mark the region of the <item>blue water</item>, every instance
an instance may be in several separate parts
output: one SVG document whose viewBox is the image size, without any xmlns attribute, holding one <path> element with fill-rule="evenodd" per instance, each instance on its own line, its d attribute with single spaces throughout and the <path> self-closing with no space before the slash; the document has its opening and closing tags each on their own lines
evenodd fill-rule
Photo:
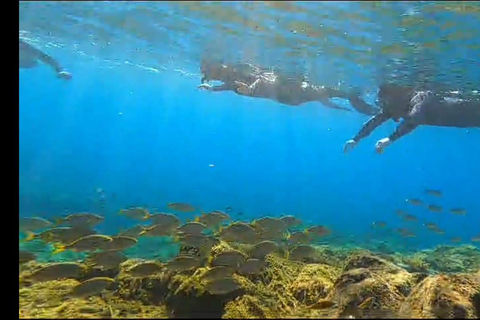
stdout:
<svg viewBox="0 0 480 320">
<path fill-rule="evenodd" d="M 200 76 L 198 55 L 187 56 L 182 48 L 191 47 L 193 53 L 201 50 L 195 41 L 183 40 L 172 30 L 168 39 L 176 39 L 177 50 L 169 54 L 169 45 L 159 49 L 157 64 L 144 63 L 154 55 L 150 49 L 147 55 L 130 55 L 126 64 L 119 49 L 150 48 L 143 40 L 135 42 L 125 33 L 125 43 L 115 49 L 94 50 L 86 35 L 71 46 L 71 39 L 81 33 L 79 25 L 72 25 L 68 34 L 49 25 L 35 25 L 27 15 L 33 8 L 22 8 L 20 29 L 35 34 L 36 45 L 60 61 L 74 76 L 68 83 L 57 78 L 47 66 L 19 71 L 19 215 L 54 217 L 70 212 L 89 211 L 105 214 L 106 222 L 99 227 L 106 234 L 135 223 L 116 214 L 120 208 L 135 205 L 167 211 L 167 202 L 186 202 L 206 211 L 231 206 L 233 219 L 249 220 L 268 215 L 295 214 L 308 224 L 321 224 L 332 228 L 332 234 L 368 242 L 373 240 L 397 241 L 413 248 L 425 248 L 450 243 L 449 238 L 459 236 L 467 241 L 480 233 L 480 129 L 421 127 L 390 146 L 382 156 L 374 152 L 375 141 L 391 134 L 397 124 L 388 122 L 363 141 L 349 155 L 342 152 L 343 143 L 355 135 L 368 117 L 355 112 L 347 113 L 328 109 L 317 103 L 309 103 L 297 108 L 285 106 L 273 101 L 243 97 L 231 92 L 214 93 L 199 90 Z M 360 67 L 346 56 L 331 59 L 344 59 L 349 83 L 374 92 L 376 75 L 367 76 L 354 70 Z M 375 231 L 370 227 L 373 221 L 386 221 L 390 229 L 413 225 L 417 238 L 403 239 L 388 230 Z M 313 74 L 321 73 L 321 60 L 279 56 L 289 65 L 299 62 Z M 426 203 L 442 205 L 446 212 L 437 214 L 405 203 L 408 197 L 424 199 Z M 420 224 L 427 221 L 437 223 L 447 234 L 442 236 L 429 233 Z M 393 212 L 402 208 L 420 219 L 416 224 L 403 221 Z M 425 188 L 442 190 L 443 198 L 436 198 L 422 194 Z M 467 216 L 456 216 L 446 211 L 454 207 L 462 207 L 468 210 Z M 97 187 L 106 192 L 105 209 L 99 206 Z M 464 75 L 480 74 L 480 65 L 470 64 Z M 478 59 L 478 51 L 465 47 L 465 55 Z M 443 65 L 450 60 L 437 51 L 435 58 Z M 58 9 L 53 5 L 40 11 L 50 15 Z M 184 219 L 191 219 L 198 212 L 178 214 Z M 450 17 L 446 11 L 447 21 L 460 21 L 461 15 Z M 279 60 L 277 56 L 271 55 L 258 62 Z M 102 10 L 107 4 L 88 4 Z M 193 14 L 190 21 L 203 25 Z M 46 44 L 63 43 L 58 48 Z"/>
</svg>

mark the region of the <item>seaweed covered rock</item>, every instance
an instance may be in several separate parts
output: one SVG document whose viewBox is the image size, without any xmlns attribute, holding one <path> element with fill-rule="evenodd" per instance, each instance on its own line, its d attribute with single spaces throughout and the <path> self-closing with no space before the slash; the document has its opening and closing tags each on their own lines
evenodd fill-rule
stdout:
<svg viewBox="0 0 480 320">
<path fill-rule="evenodd" d="M 259 318 L 263 319 L 268 318 L 278 318 L 279 314 L 270 308 L 266 307 L 262 301 L 258 297 L 251 295 L 244 295 L 232 301 L 228 302 L 225 306 L 225 311 L 222 318 L 229 319 L 244 319 Z"/>
<path fill-rule="evenodd" d="M 19 289 L 19 318 L 116 318 L 168 318 L 165 306 L 147 306 L 138 301 L 127 301 L 120 298 L 112 291 L 108 291 L 101 296 L 92 296 L 88 298 L 75 298 L 68 295 L 80 282 L 73 279 L 65 279 L 36 283 L 28 287 Z"/>
<path fill-rule="evenodd" d="M 340 273 L 340 269 L 326 265 L 318 264 L 308 264 L 303 267 L 298 275 L 294 280 L 292 284 L 290 284 L 289 289 L 293 296 L 301 303 L 308 305 L 318 302 L 320 299 L 325 298 L 332 288 L 335 281 Z"/>
<path fill-rule="evenodd" d="M 169 292 L 168 285 L 170 279 L 170 275 L 167 271 L 163 269 L 140 276 L 129 272 L 133 267 L 150 262 L 137 259 L 131 259 L 133 260 L 128 260 L 121 264 L 119 273 L 117 277 L 117 294 L 124 299 L 129 300 L 138 300 L 145 304 L 151 304 L 155 305 L 162 304 L 165 300 Z"/>
<path fill-rule="evenodd" d="M 418 272 L 429 273 L 431 268 L 430 264 L 426 261 L 428 256 L 425 252 L 417 252 L 410 256 L 402 257 L 402 261 L 404 268 L 410 272 Z"/>
<path fill-rule="evenodd" d="M 277 255 L 269 255 L 265 258 L 267 266 L 263 274 L 252 281 L 248 280 L 251 286 L 247 287 L 244 294 L 229 302 L 225 306 L 224 318 L 283 318 L 292 315 L 299 304 L 289 289 L 294 282 L 296 277 L 305 265 L 304 263 L 292 261 L 282 258 Z"/>
<path fill-rule="evenodd" d="M 470 245 L 465 245 L 461 246 L 438 246 L 434 249 L 424 251 L 425 255 L 425 260 L 431 267 L 433 269 L 439 272 L 447 273 L 470 272 L 474 272 L 480 268 L 480 251 L 477 247 Z"/>
<path fill-rule="evenodd" d="M 371 313 L 374 311 L 382 313 L 392 313 L 398 310 L 401 304 L 410 291 L 410 289 L 419 279 L 419 275 L 409 273 L 405 270 L 390 262 L 366 252 L 352 255 L 345 265 L 343 272 L 335 282 L 332 290 L 326 298 L 338 304 L 338 316 L 353 316 L 358 317 L 365 313 Z"/>
<path fill-rule="evenodd" d="M 246 278 L 236 275 L 232 275 L 232 282 L 214 291 L 210 289 L 210 282 L 204 281 L 203 276 L 208 269 L 206 268 L 199 268 L 193 275 L 187 274 L 177 274 L 172 277 L 168 285 L 168 288 L 170 293 L 166 299 L 166 303 L 173 317 L 220 318 L 224 311 L 225 304 L 243 294 L 247 291 L 254 292 L 254 285 Z"/>
<path fill-rule="evenodd" d="M 401 306 L 400 312 L 410 317 L 421 318 L 478 318 L 480 310 L 477 309 L 479 304 L 480 290 L 480 276 L 472 274 L 457 274 L 453 275 L 440 275 L 427 277 L 413 288 L 411 293 Z"/>
</svg>

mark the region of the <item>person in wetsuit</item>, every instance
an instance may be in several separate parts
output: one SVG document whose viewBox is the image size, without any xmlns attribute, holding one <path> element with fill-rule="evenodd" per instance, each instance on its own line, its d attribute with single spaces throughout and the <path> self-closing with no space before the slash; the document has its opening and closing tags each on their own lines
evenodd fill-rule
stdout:
<svg viewBox="0 0 480 320">
<path fill-rule="evenodd" d="M 238 94 L 252 97 L 267 98 L 291 106 L 297 106 L 307 102 L 318 101 L 328 107 L 348 111 L 352 110 L 337 105 L 329 100 L 335 97 L 347 99 L 356 102 L 351 104 L 358 111 L 364 114 L 371 115 L 375 114 L 377 110 L 372 106 L 366 103 L 355 93 L 347 93 L 337 89 L 320 86 L 312 85 L 305 79 L 294 79 L 248 64 L 227 65 L 220 63 L 213 63 L 203 60 L 201 64 L 201 69 L 203 76 L 199 88 L 214 91 L 233 91 Z M 210 86 L 204 82 L 212 80 L 218 80 L 224 83 L 217 86 Z"/>
<path fill-rule="evenodd" d="M 392 119 L 397 122 L 403 119 L 394 132 L 388 137 L 381 139 L 376 143 L 375 148 L 378 153 L 383 153 L 385 148 L 400 138 L 411 132 L 420 125 L 424 125 L 441 126 L 463 128 L 472 127 L 480 127 L 480 99 L 466 99 L 452 98 L 438 92 L 427 90 L 423 90 L 419 91 L 414 88 L 391 84 L 385 84 L 380 86 L 378 94 L 378 99 L 381 109 L 365 123 L 357 134 L 353 139 L 347 141 L 344 147 L 344 153 L 353 149 L 361 139 L 365 138 L 379 126 L 388 120 Z"/>
<path fill-rule="evenodd" d="M 61 66 L 55 59 L 38 49 L 19 38 L 19 68 L 32 68 L 37 66 L 39 61 L 43 62 L 53 68 L 59 78 L 68 80 L 72 78 L 72 75 L 63 68 Z"/>
</svg>

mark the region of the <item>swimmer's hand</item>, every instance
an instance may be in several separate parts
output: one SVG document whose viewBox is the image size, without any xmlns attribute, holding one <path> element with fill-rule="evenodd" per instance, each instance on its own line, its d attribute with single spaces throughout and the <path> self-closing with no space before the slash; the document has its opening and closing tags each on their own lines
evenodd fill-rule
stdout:
<svg viewBox="0 0 480 320">
<path fill-rule="evenodd" d="M 377 142 L 375 146 L 376 150 L 377 153 L 382 154 L 384 153 L 384 148 L 385 148 L 391 144 L 391 140 L 388 138 L 384 138 L 378 141 Z"/>
<path fill-rule="evenodd" d="M 353 140 L 348 140 L 345 144 L 343 150 L 344 153 L 346 153 L 354 149 L 358 142 L 352 139 Z"/>
<path fill-rule="evenodd" d="M 212 90 L 212 86 L 206 83 L 203 83 L 199 85 L 198 88 L 202 90 Z"/>
<path fill-rule="evenodd" d="M 244 83 L 239 81 L 234 81 L 234 83 L 236 86 L 236 91 L 241 94 L 248 95 L 252 94 L 253 91 L 251 87 Z"/>
<path fill-rule="evenodd" d="M 57 77 L 62 79 L 69 80 L 72 78 L 72 74 L 64 70 L 57 72 Z"/>
</svg>

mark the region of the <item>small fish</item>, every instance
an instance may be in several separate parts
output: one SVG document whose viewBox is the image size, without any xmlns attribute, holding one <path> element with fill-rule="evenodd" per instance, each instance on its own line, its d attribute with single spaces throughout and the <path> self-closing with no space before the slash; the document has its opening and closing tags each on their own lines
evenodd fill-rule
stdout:
<svg viewBox="0 0 480 320">
<path fill-rule="evenodd" d="M 104 219 L 102 216 L 90 213 L 74 213 L 76 214 L 71 214 L 65 217 L 59 218 L 55 220 L 58 226 L 81 227 L 88 229 L 93 227 L 103 221 Z"/>
<path fill-rule="evenodd" d="M 259 236 L 256 230 L 250 225 L 245 223 L 239 222 L 235 222 L 224 228 L 220 228 L 219 233 L 218 231 L 218 236 L 225 241 L 229 242 L 250 243 L 255 243 Z"/>
<path fill-rule="evenodd" d="M 155 224 L 163 225 L 166 229 L 172 228 L 172 229 L 176 228 L 180 226 L 181 222 L 175 215 L 167 213 L 157 213 L 150 216 L 149 219 L 151 221 L 152 225 L 157 225 Z"/>
<path fill-rule="evenodd" d="M 424 203 L 419 199 L 406 199 L 406 203 L 407 202 L 415 206 L 420 206 Z"/>
<path fill-rule="evenodd" d="M 106 251 L 102 252 L 97 252 L 92 254 L 87 258 L 86 263 L 92 265 L 106 269 L 110 269 L 118 267 L 121 263 L 127 260 L 127 257 L 123 253 L 116 251 Z"/>
<path fill-rule="evenodd" d="M 288 230 L 283 230 L 265 229 L 261 229 L 257 231 L 257 242 L 262 241 L 281 241 L 285 240 L 288 236 L 289 233 Z"/>
<path fill-rule="evenodd" d="M 288 227 L 286 223 L 282 220 L 278 218 L 266 217 L 262 217 L 262 218 L 254 220 L 252 224 L 251 224 L 255 229 L 260 230 L 264 230 L 281 231 L 281 232 L 285 231 Z"/>
<path fill-rule="evenodd" d="M 146 220 L 150 218 L 150 213 L 148 209 L 141 207 L 132 207 L 125 209 L 121 209 L 118 214 L 137 220 Z"/>
<path fill-rule="evenodd" d="M 442 197 L 442 192 L 438 190 L 430 189 L 426 189 L 425 192 L 426 194 L 437 197 Z"/>
<path fill-rule="evenodd" d="M 464 215 L 468 212 L 465 209 L 461 208 L 454 208 L 449 211 L 453 214 L 462 215 Z"/>
<path fill-rule="evenodd" d="M 251 250 L 249 250 L 249 255 L 251 258 L 262 259 L 267 255 L 278 250 L 279 248 L 277 244 L 275 242 L 266 240 L 268 241 L 263 241 L 256 244 L 255 244 Z"/>
<path fill-rule="evenodd" d="M 189 270 L 193 268 L 199 267 L 201 264 L 201 259 L 197 257 L 188 256 L 184 255 L 186 256 L 178 256 L 168 262 L 165 266 L 168 270 L 173 271 L 184 271 Z"/>
<path fill-rule="evenodd" d="M 242 263 L 238 269 L 238 272 L 243 275 L 257 275 L 262 273 L 266 266 L 266 264 L 263 260 L 257 259 L 249 259 Z"/>
<path fill-rule="evenodd" d="M 82 237 L 95 234 L 96 232 L 92 230 L 83 228 L 73 227 L 58 227 L 54 228 L 48 229 L 40 233 L 27 232 L 27 236 L 24 241 L 27 242 L 34 240 L 39 239 L 47 243 L 52 243 L 56 242 L 61 243 L 70 243 Z"/>
<path fill-rule="evenodd" d="M 180 242 L 185 246 L 192 246 L 200 249 L 209 250 L 219 242 L 219 240 L 214 237 L 201 234 L 201 235 L 186 234 L 184 235 L 178 236 L 175 240 L 176 242 Z"/>
<path fill-rule="evenodd" d="M 316 252 L 316 250 L 312 247 L 308 245 L 298 245 L 290 251 L 287 255 L 287 259 L 294 260 L 302 260 L 306 258 L 312 257 Z"/>
<path fill-rule="evenodd" d="M 406 221 L 418 221 L 418 218 L 415 216 L 410 214 L 406 214 L 408 215 L 403 216 L 403 219 Z"/>
<path fill-rule="evenodd" d="M 437 224 L 433 223 L 424 223 L 424 226 L 428 228 L 426 229 L 433 230 L 438 230 L 439 228 Z"/>
<path fill-rule="evenodd" d="M 142 262 L 140 263 L 135 265 L 127 270 L 127 273 L 131 274 L 132 276 L 139 277 L 146 277 L 162 271 L 164 267 L 160 264 L 156 262 Z"/>
<path fill-rule="evenodd" d="M 438 234 L 443 235 L 445 234 L 445 231 L 440 229 L 435 229 L 437 230 L 433 230 L 434 232 Z"/>
<path fill-rule="evenodd" d="M 202 275 L 202 279 L 207 281 L 211 281 L 218 280 L 230 277 L 232 276 L 235 270 L 231 268 L 224 266 L 219 266 L 211 268 L 210 268 Z"/>
<path fill-rule="evenodd" d="M 232 211 L 234 209 L 232 207 L 228 206 L 226 207 L 225 208 L 225 212 L 227 212 L 227 213 Z"/>
<path fill-rule="evenodd" d="M 105 244 L 100 247 L 101 250 L 112 251 L 121 251 L 134 246 L 137 244 L 138 240 L 134 238 L 130 237 L 122 236 L 114 236 L 113 235 L 112 240 L 113 241 L 105 242 Z"/>
<path fill-rule="evenodd" d="M 443 208 L 441 206 L 435 205 L 428 205 L 428 210 L 436 213 L 439 213 L 443 211 Z"/>
<path fill-rule="evenodd" d="M 395 213 L 400 216 L 403 216 L 408 214 L 406 211 L 402 210 L 396 210 Z"/>
<path fill-rule="evenodd" d="M 52 254 L 57 254 L 66 250 L 70 250 L 78 252 L 87 251 L 94 251 L 106 245 L 106 243 L 111 242 L 112 238 L 108 236 L 102 235 L 98 235 L 94 234 L 80 238 L 69 244 L 65 245 L 54 245 L 56 250 Z"/>
<path fill-rule="evenodd" d="M 416 237 L 416 235 L 411 231 L 405 228 L 401 228 L 397 229 L 397 232 L 403 237 L 407 238 L 412 237 Z"/>
<path fill-rule="evenodd" d="M 27 278 L 35 282 L 41 282 L 46 281 L 57 280 L 67 278 L 74 278 L 78 277 L 83 270 L 82 265 L 72 262 L 64 262 L 58 263 L 51 264 L 40 269 L 36 271 Z"/>
<path fill-rule="evenodd" d="M 195 221 L 203 224 L 210 228 L 212 227 L 216 227 L 218 226 L 223 222 L 230 219 L 229 215 L 221 211 L 216 210 L 218 211 L 213 211 L 206 213 L 204 213 L 200 216 L 195 218 Z"/>
<path fill-rule="evenodd" d="M 112 285 L 115 281 L 114 279 L 106 277 L 95 277 L 82 282 L 73 288 L 71 292 L 68 295 L 71 297 L 84 298 L 98 294 Z"/>
<path fill-rule="evenodd" d="M 217 266 L 225 266 L 230 267 L 235 269 L 239 267 L 246 259 L 246 258 L 242 252 L 234 250 L 229 250 L 231 251 L 224 251 L 214 256 L 211 260 L 210 265 L 214 267 Z"/>
<path fill-rule="evenodd" d="M 471 240 L 473 242 L 480 242 L 480 235 L 474 237 L 472 237 Z"/>
<path fill-rule="evenodd" d="M 376 221 L 378 222 L 373 222 L 372 225 L 373 227 L 384 228 L 387 224 L 386 222 L 380 221 Z"/>
<path fill-rule="evenodd" d="M 294 246 L 300 244 L 306 244 L 310 243 L 310 238 L 305 232 L 297 231 L 296 232 L 290 233 L 287 236 L 287 240 L 289 245 Z"/>
<path fill-rule="evenodd" d="M 460 237 L 454 237 L 449 240 L 453 243 L 458 243 L 462 241 L 462 238 Z"/>
<path fill-rule="evenodd" d="M 195 211 L 195 207 L 187 203 L 176 203 L 172 202 L 167 204 L 167 207 L 173 210 L 183 212 L 191 212 Z"/>
<path fill-rule="evenodd" d="M 313 226 L 309 228 L 304 232 L 308 235 L 315 238 L 316 237 L 322 237 L 330 235 L 331 231 L 327 228 L 323 226 Z"/>
<path fill-rule="evenodd" d="M 167 227 L 167 229 L 164 225 L 158 224 L 160 225 L 153 225 L 144 229 L 142 232 L 140 232 L 139 236 L 162 237 L 167 236 L 172 236 L 174 232 L 174 229 L 172 229 Z"/>
<path fill-rule="evenodd" d="M 241 286 L 232 278 L 226 278 L 222 279 L 208 282 L 206 286 L 207 291 L 211 294 L 218 295 L 222 295 L 230 293 L 241 288 Z"/>
<path fill-rule="evenodd" d="M 140 233 L 145 229 L 145 226 L 139 225 L 123 230 L 118 233 L 118 236 L 122 236 L 135 238 L 139 237 Z"/>
<path fill-rule="evenodd" d="M 31 232 L 46 228 L 52 225 L 52 222 L 49 221 L 43 218 L 37 217 L 24 217 L 26 218 L 21 218 L 19 221 L 19 230 L 22 231 L 31 231 Z"/>
<path fill-rule="evenodd" d="M 287 216 L 283 216 L 279 219 L 282 221 L 287 225 L 287 228 L 290 228 L 298 226 L 302 224 L 302 221 L 291 215 L 285 215 Z"/>
<path fill-rule="evenodd" d="M 200 235 L 204 232 L 207 227 L 205 224 L 198 222 L 187 222 L 178 228 L 178 231 L 184 234 Z"/>
<path fill-rule="evenodd" d="M 19 250 L 19 264 L 27 263 L 28 262 L 36 259 L 36 255 L 34 253 L 27 251 L 23 250 Z"/>
</svg>

